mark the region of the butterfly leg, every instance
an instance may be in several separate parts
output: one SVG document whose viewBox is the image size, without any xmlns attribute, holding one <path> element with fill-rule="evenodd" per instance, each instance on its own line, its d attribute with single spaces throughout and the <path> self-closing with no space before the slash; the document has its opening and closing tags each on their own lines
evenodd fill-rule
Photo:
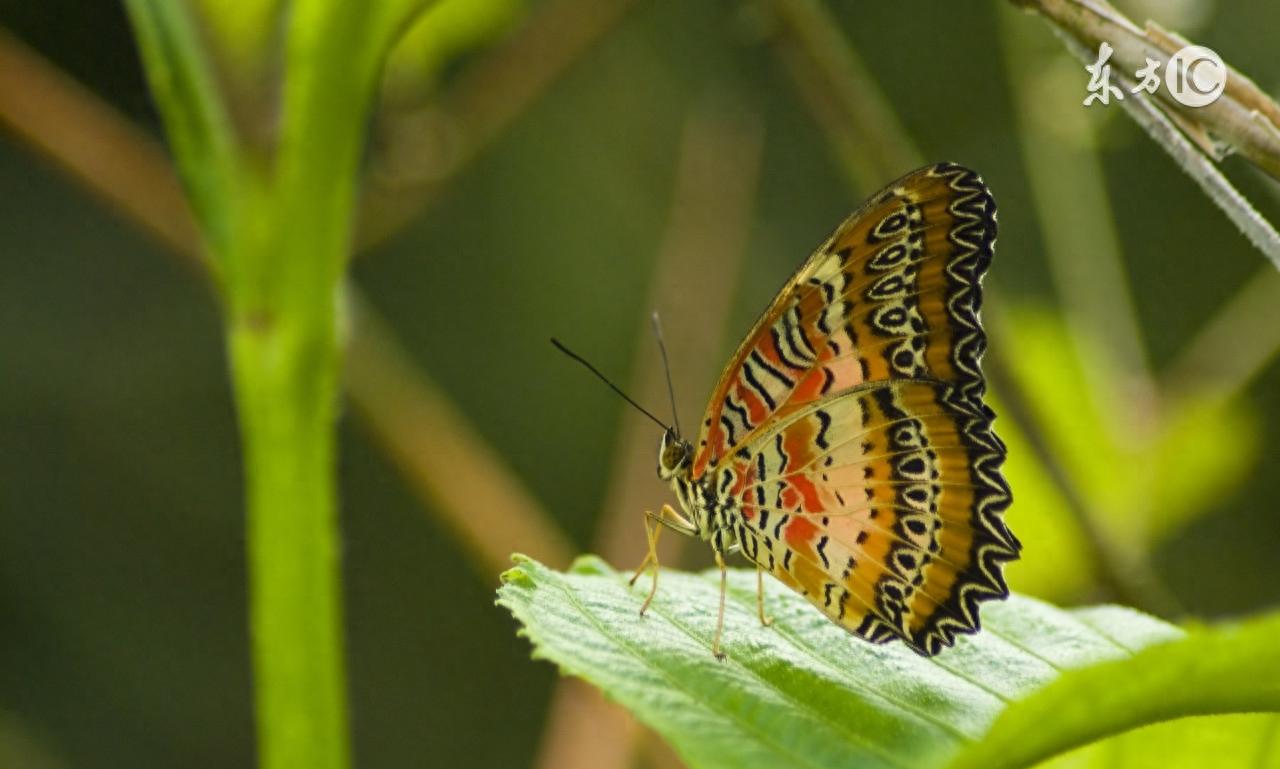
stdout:
<svg viewBox="0 0 1280 769">
<path fill-rule="evenodd" d="M 719 660 L 724 660 L 727 656 L 721 649 L 721 643 L 723 632 L 727 586 L 727 568 L 721 553 L 717 551 L 714 556 L 720 571 L 720 595 L 716 629 L 712 647 L 713 655 Z"/>
<path fill-rule="evenodd" d="M 650 565 L 657 566 L 656 547 L 657 534 L 661 531 L 651 522 L 651 513 L 646 511 L 644 520 L 648 550 L 646 555 L 640 565 L 636 567 L 633 575 L 628 582 L 628 586 L 633 586 L 638 579 Z"/>
<path fill-rule="evenodd" d="M 757 564 L 757 601 L 758 615 L 762 625 L 767 627 L 773 624 L 773 618 L 766 615 L 764 608 L 764 591 L 763 568 Z"/>
<path fill-rule="evenodd" d="M 664 505 L 657 514 L 646 511 L 645 516 L 646 537 L 648 542 L 648 553 L 629 581 L 629 586 L 633 585 L 645 570 L 652 566 L 652 581 L 650 590 L 639 612 L 643 616 L 656 595 L 658 582 L 659 564 L 657 553 L 657 542 L 663 528 L 670 528 L 682 534 L 691 535 L 696 534 L 696 527 L 669 505 Z"/>
<path fill-rule="evenodd" d="M 657 554 L 657 542 L 663 528 L 651 521 L 652 515 L 646 510 L 645 525 L 648 551 L 646 556 L 629 582 L 629 586 L 633 586 L 642 573 L 648 568 L 652 567 L 652 578 L 651 587 L 639 611 L 640 616 L 644 615 L 656 594 L 660 569 Z"/>
</svg>

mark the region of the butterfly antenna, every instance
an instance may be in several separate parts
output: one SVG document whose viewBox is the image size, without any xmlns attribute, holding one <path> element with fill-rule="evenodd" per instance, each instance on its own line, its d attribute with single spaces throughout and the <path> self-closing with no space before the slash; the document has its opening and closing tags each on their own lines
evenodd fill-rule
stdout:
<svg viewBox="0 0 1280 769">
<path fill-rule="evenodd" d="M 583 358 L 569 349 L 553 337 L 549 340 L 560 351 L 585 367 L 627 402 L 665 430 L 669 427 L 630 397 L 591 364 Z"/>
<path fill-rule="evenodd" d="M 679 422 L 670 367 L 659 315 L 656 309 L 652 315 L 652 324 L 663 362 L 666 381 L 672 411 L 676 437 L 680 437 L 682 433 Z"/>
</svg>

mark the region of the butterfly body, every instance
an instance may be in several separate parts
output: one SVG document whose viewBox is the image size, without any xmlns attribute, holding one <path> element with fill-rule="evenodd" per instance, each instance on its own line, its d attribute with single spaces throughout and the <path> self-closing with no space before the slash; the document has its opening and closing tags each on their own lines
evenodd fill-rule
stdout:
<svg viewBox="0 0 1280 769">
<path fill-rule="evenodd" d="M 692 475 L 690 465 L 693 452 L 689 443 L 679 438 L 673 430 L 669 429 L 663 435 L 659 448 L 659 476 L 668 481 L 687 519 L 686 533 L 696 536 L 710 544 L 715 552 L 725 555 L 734 551 L 742 519 L 737 498 L 723 493 L 725 487 L 715 483 L 717 478 L 730 478 L 727 484 L 731 485 L 733 471 L 727 467 L 718 475 L 704 475 L 695 479 Z"/>
<path fill-rule="evenodd" d="M 887 186 L 839 226 L 788 282 L 736 351 L 714 391 L 694 444 L 668 428 L 659 447 L 659 475 L 670 482 L 684 516 L 658 516 L 666 526 L 709 542 L 718 560 L 735 551 L 807 598 L 836 623 L 872 643 L 899 639 L 921 654 L 932 654 L 979 627 L 978 603 L 1007 595 L 1001 564 L 1016 558 L 1020 546 L 1001 518 L 1011 496 L 999 469 L 1006 449 L 991 430 L 992 411 L 981 401 L 986 387 L 979 366 L 986 341 L 979 320 L 981 278 L 990 262 L 995 234 L 995 202 L 977 174 L 954 164 L 939 164 L 916 171 Z"/>
</svg>

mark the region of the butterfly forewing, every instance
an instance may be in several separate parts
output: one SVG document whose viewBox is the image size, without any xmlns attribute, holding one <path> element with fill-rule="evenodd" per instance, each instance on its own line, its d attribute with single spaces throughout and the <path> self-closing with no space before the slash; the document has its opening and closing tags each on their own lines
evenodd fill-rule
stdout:
<svg viewBox="0 0 1280 769">
<path fill-rule="evenodd" d="M 981 398 L 983 381 L 976 365 L 986 342 L 976 318 L 981 295 L 977 282 L 989 263 L 995 232 L 995 203 L 976 173 L 945 163 L 917 171 L 889 185 L 846 220 L 789 281 L 734 354 L 707 407 L 693 465 L 694 477 L 713 467 L 775 419 L 816 400 L 867 382 L 926 377 L 955 382 L 969 397 Z"/>
<path fill-rule="evenodd" d="M 858 636 L 878 642 L 899 638 L 921 653 L 932 654 L 978 626 L 978 601 L 1007 595 L 1000 565 L 1017 557 L 1018 544 L 1001 519 L 1011 497 L 1000 471 L 1005 448 L 992 432 L 979 363 L 986 341 L 977 317 L 982 298 L 979 282 L 990 261 L 995 234 L 995 203 L 976 173 L 944 163 L 918 171 L 888 186 L 845 221 L 794 275 L 739 348 L 713 394 L 702 426 L 692 476 L 727 488 L 739 513 L 736 533 L 742 552 Z"/>
</svg>

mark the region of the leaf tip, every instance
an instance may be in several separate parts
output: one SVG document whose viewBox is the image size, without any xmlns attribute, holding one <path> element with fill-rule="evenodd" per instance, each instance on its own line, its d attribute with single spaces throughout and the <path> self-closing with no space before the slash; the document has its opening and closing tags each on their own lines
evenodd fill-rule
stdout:
<svg viewBox="0 0 1280 769">
<path fill-rule="evenodd" d="M 529 573 L 526 566 L 533 561 L 525 558 L 523 562 L 517 561 L 517 565 L 502 572 L 499 576 L 500 581 L 504 587 L 510 585 L 526 587 L 533 587 L 535 583 L 532 577 Z"/>
</svg>

